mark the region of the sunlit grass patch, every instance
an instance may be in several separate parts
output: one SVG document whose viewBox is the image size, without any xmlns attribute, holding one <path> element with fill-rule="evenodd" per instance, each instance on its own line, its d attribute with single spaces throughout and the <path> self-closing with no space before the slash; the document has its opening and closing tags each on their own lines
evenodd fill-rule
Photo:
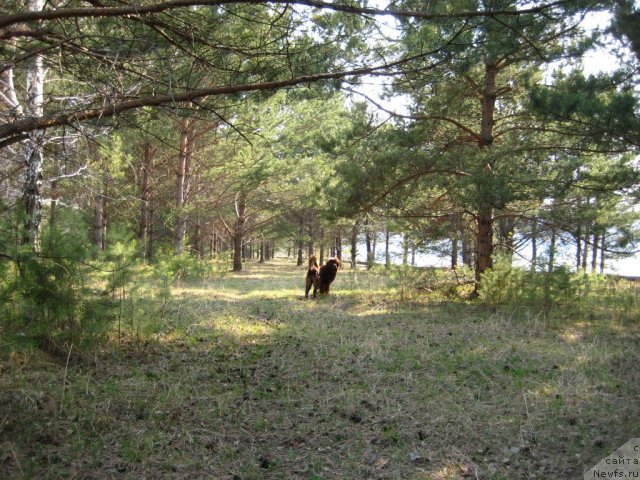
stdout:
<svg viewBox="0 0 640 480">
<path fill-rule="evenodd" d="M 418 479 L 449 478 L 575 478 L 633 435 L 636 425 L 628 420 L 639 407 L 638 325 L 620 321 L 560 321 L 517 306 L 491 307 L 399 291 L 379 272 L 341 270 L 328 297 L 303 300 L 304 269 L 280 259 L 267 265 L 250 264 L 246 273 L 199 279 L 182 279 L 156 304 L 135 303 L 139 311 L 122 305 L 122 336 L 115 335 L 111 347 L 82 362 L 51 358 L 4 364 L 0 373 L 0 471 L 6 478 L 19 477 L 21 470 L 31 476 L 100 476 L 188 478 L 297 479 L 387 478 Z"/>
</svg>

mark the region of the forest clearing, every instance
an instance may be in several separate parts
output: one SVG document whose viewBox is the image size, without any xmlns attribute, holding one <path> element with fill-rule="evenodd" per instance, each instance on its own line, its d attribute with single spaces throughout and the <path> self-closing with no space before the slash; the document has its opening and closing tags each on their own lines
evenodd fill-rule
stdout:
<svg viewBox="0 0 640 480">
<path fill-rule="evenodd" d="M 8 479 L 443 480 L 583 479 L 592 467 L 640 433 L 640 2 L 629 0 L 0 0 L 0 480 Z"/>
<path fill-rule="evenodd" d="M 547 311 L 522 305 L 498 307 L 407 289 L 398 273 L 341 269 L 329 296 L 313 300 L 303 299 L 304 271 L 291 259 L 279 258 L 265 264 L 249 262 L 244 272 L 176 282 L 170 296 L 158 292 L 158 284 L 150 281 L 139 286 L 138 299 L 125 297 L 119 326 L 114 322 L 102 347 L 79 358 L 72 351 L 54 356 L 35 349 L 3 360 L 0 377 L 0 477 L 5 478 L 93 478 L 324 479 L 575 479 L 637 433 L 637 411 L 640 406 L 639 285 L 633 282 L 590 305 L 579 294 L 567 304 Z M 143 298 L 147 311 L 139 311 Z"/>
</svg>

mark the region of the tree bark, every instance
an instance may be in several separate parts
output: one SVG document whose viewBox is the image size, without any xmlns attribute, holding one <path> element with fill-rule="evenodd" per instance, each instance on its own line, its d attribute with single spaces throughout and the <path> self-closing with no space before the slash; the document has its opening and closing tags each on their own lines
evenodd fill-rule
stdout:
<svg viewBox="0 0 640 480">
<path fill-rule="evenodd" d="M 94 205 L 93 237 L 93 243 L 97 250 L 102 250 L 103 240 L 103 225 L 104 221 L 103 217 L 104 207 L 104 197 L 102 193 L 98 193 L 95 198 Z"/>
<path fill-rule="evenodd" d="M 555 263 L 556 245 L 556 227 L 552 226 L 551 230 L 551 234 L 549 252 L 549 258 L 547 270 L 550 275 L 553 272 Z"/>
<path fill-rule="evenodd" d="M 315 252 L 314 237 L 315 239 L 314 218 L 313 212 L 310 212 L 306 217 L 308 224 L 309 237 L 308 246 L 308 257 L 312 256 Z"/>
<path fill-rule="evenodd" d="M 532 232 L 531 236 L 532 252 L 531 268 L 532 272 L 535 272 L 537 267 L 537 249 L 538 227 L 538 222 L 536 217 L 532 221 Z"/>
<path fill-rule="evenodd" d="M 458 259 L 459 253 L 458 249 L 459 245 L 459 242 L 457 234 L 457 228 L 454 227 L 452 232 L 451 245 L 451 269 L 455 270 L 458 265 Z"/>
<path fill-rule="evenodd" d="M 141 246 L 142 256 L 144 259 L 148 254 L 149 240 L 151 227 L 150 216 L 150 207 L 151 189 L 150 180 L 153 167 L 153 163 L 154 149 L 147 139 L 143 145 L 143 156 L 141 170 L 140 202 L 141 200 L 140 214 L 139 237 Z"/>
<path fill-rule="evenodd" d="M 297 243 L 297 266 L 302 266 L 304 262 L 303 258 L 304 236 L 304 214 L 301 213 L 299 224 L 299 229 Z"/>
<path fill-rule="evenodd" d="M 386 225 L 385 228 L 385 268 L 389 269 L 391 265 L 390 246 L 390 233 L 388 225 Z"/>
<path fill-rule="evenodd" d="M 599 241 L 599 234 L 594 228 L 594 232 L 592 238 L 592 251 L 591 268 L 591 272 L 594 273 L 596 272 L 597 266 L 598 247 Z"/>
<path fill-rule="evenodd" d="M 210 257 L 214 259 L 217 255 L 218 251 L 218 236 L 217 232 L 214 228 L 213 230 L 210 239 Z"/>
<path fill-rule="evenodd" d="M 476 293 L 479 286 L 480 279 L 483 273 L 492 267 L 494 246 L 493 239 L 493 206 L 483 197 L 479 202 L 479 206 L 476 216 L 477 225 L 475 274 L 476 284 Z M 495 111 L 495 106 L 497 95 L 496 80 L 499 67 L 494 63 L 488 61 L 485 65 L 485 73 L 484 84 L 481 98 L 482 116 L 480 134 L 480 150 L 491 148 L 494 139 L 493 134 Z M 492 168 L 491 162 L 487 162 L 484 166 L 485 175 L 491 176 Z"/>
<path fill-rule="evenodd" d="M 201 223 L 199 220 L 195 223 L 193 232 L 194 232 L 192 241 L 191 242 L 191 248 L 199 258 L 202 258 L 204 249 L 203 250 L 202 227 Z"/>
<path fill-rule="evenodd" d="M 407 234 L 405 233 L 403 236 L 403 240 L 402 245 L 403 249 L 402 260 L 402 264 L 406 266 L 408 263 L 409 243 L 409 239 Z"/>
<path fill-rule="evenodd" d="M 373 253 L 371 232 L 370 232 L 368 216 L 367 218 L 366 216 L 364 226 L 365 224 L 365 239 L 367 258 L 366 256 L 367 266 L 367 270 L 371 269 L 374 263 L 375 259 L 375 254 Z"/>
<path fill-rule="evenodd" d="M 604 232 L 603 231 L 600 237 L 600 274 L 604 274 L 605 263 L 606 237 L 606 233 Z"/>
<path fill-rule="evenodd" d="M 515 227 L 515 222 L 514 218 L 507 217 L 505 218 L 500 218 L 498 222 L 499 238 L 499 243 L 502 247 L 502 250 L 505 252 L 511 262 L 513 257 L 513 253 L 515 249 L 514 239 Z"/>
<path fill-rule="evenodd" d="M 103 211 L 102 220 L 103 218 L 102 229 L 102 243 L 100 247 L 102 251 L 106 250 L 107 246 L 107 234 L 109 222 L 109 209 L 110 189 L 112 181 L 112 178 L 109 172 L 107 171 L 104 176 L 103 187 L 103 202 L 102 200 Z"/>
<path fill-rule="evenodd" d="M 188 185 L 189 170 L 193 148 L 193 137 L 192 126 L 193 120 L 189 117 L 184 117 L 181 122 L 179 149 L 177 175 L 177 181 L 175 201 L 176 211 L 175 231 L 174 240 L 176 253 L 181 254 L 184 250 L 184 238 L 186 231 L 186 217 L 184 211 L 186 205 Z"/>
<path fill-rule="evenodd" d="M 42 182 L 44 131 L 40 130 L 28 132 L 24 147 L 24 155 L 26 163 L 26 172 L 23 193 L 23 200 L 25 215 L 22 243 L 31 245 L 37 249 L 40 226 L 42 215 Z M 43 63 L 43 55 L 38 53 L 34 55 L 26 70 L 26 104 L 25 113 L 29 118 L 40 119 L 44 116 L 44 84 L 46 73 Z M 44 8 L 45 0 L 27 0 L 27 12 L 39 12 Z M 13 91 L 12 96 L 17 103 L 17 96 Z M 20 111 L 19 105 L 15 105 L 16 111 Z"/>
<path fill-rule="evenodd" d="M 233 272 L 241 272 L 243 267 L 243 251 L 244 231 L 244 227 L 246 219 L 246 196 L 242 193 L 237 193 L 235 204 L 236 210 L 236 221 L 233 236 L 234 255 L 233 260 Z"/>
<path fill-rule="evenodd" d="M 148 236 L 148 240 L 147 257 L 148 261 L 152 261 L 155 257 L 155 242 L 156 238 L 155 225 L 155 216 L 156 212 L 155 195 L 152 190 L 149 201 L 149 209 Z"/>
<path fill-rule="evenodd" d="M 354 269 L 357 267 L 357 250 L 358 228 L 358 222 L 356 221 L 352 227 L 351 236 L 351 268 Z"/>
<path fill-rule="evenodd" d="M 588 229 L 584 232 L 582 243 L 583 241 L 582 256 L 582 269 L 585 273 L 587 270 L 588 255 L 589 247 L 589 229 Z"/>
<path fill-rule="evenodd" d="M 471 268 L 473 263 L 473 251 L 472 243 L 469 238 L 467 231 L 466 232 L 463 225 L 461 221 L 460 226 L 460 232 L 462 255 L 462 259 L 463 265 Z"/>
<path fill-rule="evenodd" d="M 580 224 L 578 224 L 576 233 L 575 237 L 576 243 L 576 273 L 580 270 L 582 254 L 582 241 L 581 239 L 582 229 Z"/>
<path fill-rule="evenodd" d="M 477 226 L 476 254 L 475 275 L 476 282 L 480 282 L 483 273 L 492 267 L 493 261 L 492 255 L 494 247 L 493 244 L 493 212 L 491 207 L 484 205 L 479 211 L 476 218 Z"/>
</svg>

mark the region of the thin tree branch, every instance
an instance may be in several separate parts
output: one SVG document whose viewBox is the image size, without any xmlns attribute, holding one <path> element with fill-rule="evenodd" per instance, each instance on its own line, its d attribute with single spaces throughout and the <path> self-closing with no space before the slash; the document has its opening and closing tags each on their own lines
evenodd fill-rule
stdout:
<svg viewBox="0 0 640 480">
<path fill-rule="evenodd" d="M 398 113 L 385 108 L 365 94 L 349 88 L 343 88 L 343 90 L 359 95 L 365 98 L 379 109 L 394 117 L 420 121 L 431 120 L 437 120 L 447 122 L 462 130 L 476 140 L 476 141 L 481 142 L 481 137 L 474 131 L 457 120 L 443 115 L 407 115 Z"/>
<path fill-rule="evenodd" d="M 153 14 L 179 8 L 198 6 L 216 6 L 232 4 L 265 4 L 298 5 L 356 14 L 413 18 L 428 20 L 456 18 L 490 17 L 497 16 L 516 16 L 528 14 L 540 14 L 557 7 L 569 3 L 569 0 L 560 0 L 535 7 L 519 10 L 468 11 L 464 12 L 437 14 L 415 11 L 361 7 L 339 3 L 330 3 L 314 0 L 172 0 L 149 5 L 134 5 L 118 7 L 83 8 L 65 8 L 32 12 L 22 12 L 5 16 L 0 21 L 0 28 L 6 28 L 13 25 L 33 22 L 75 18 L 98 18 Z"/>
<path fill-rule="evenodd" d="M 326 80 L 340 79 L 351 76 L 370 75 L 389 75 L 389 70 L 415 59 L 411 57 L 387 64 L 371 67 L 366 67 L 345 71 L 305 75 L 289 79 L 254 83 L 195 89 L 177 93 L 161 94 L 123 101 L 113 105 L 101 108 L 90 108 L 76 111 L 55 113 L 48 116 L 23 118 L 8 124 L 0 125 L 0 146 L 6 146 L 21 141 L 24 133 L 89 120 L 112 117 L 125 112 L 148 106 L 159 106 L 169 104 L 177 104 L 197 99 L 203 99 L 207 97 L 257 91 L 273 90 Z"/>
</svg>

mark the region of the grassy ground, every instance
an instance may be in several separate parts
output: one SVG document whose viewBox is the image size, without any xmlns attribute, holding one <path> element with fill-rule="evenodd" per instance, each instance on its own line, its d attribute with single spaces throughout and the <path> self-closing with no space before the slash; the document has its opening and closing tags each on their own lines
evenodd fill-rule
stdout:
<svg viewBox="0 0 640 480">
<path fill-rule="evenodd" d="M 603 317 L 556 321 L 527 308 L 500 310 L 456 301 L 439 302 L 401 292 L 376 273 L 340 271 L 330 296 L 316 301 L 301 299 L 304 272 L 280 261 L 262 266 L 249 264 L 246 272 L 205 282 L 180 282 L 152 313 L 120 326 L 123 334 L 90 358 L 52 358 L 39 353 L 16 355 L 0 364 L 0 478 L 353 479 L 581 479 L 584 471 L 640 432 L 640 322 L 612 320 Z"/>
</svg>

